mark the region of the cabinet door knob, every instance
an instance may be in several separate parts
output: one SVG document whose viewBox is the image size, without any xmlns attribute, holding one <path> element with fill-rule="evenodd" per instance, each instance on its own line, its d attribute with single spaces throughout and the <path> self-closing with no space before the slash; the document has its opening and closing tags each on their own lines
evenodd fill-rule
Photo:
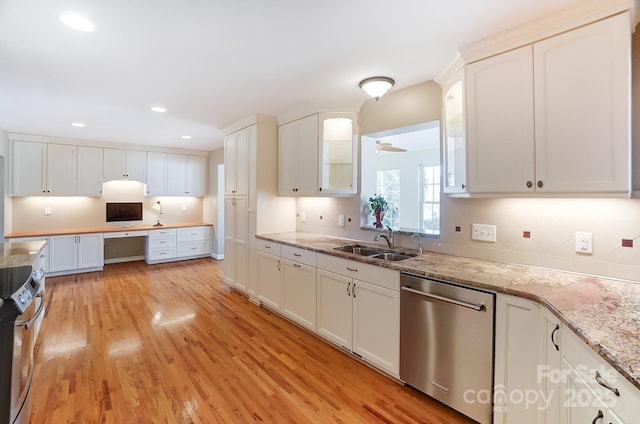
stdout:
<svg viewBox="0 0 640 424">
<path fill-rule="evenodd" d="M 544 187 L 543 186 L 543 183 L 540 179 L 537 183 L 537 187 L 540 188 Z"/>
<path fill-rule="evenodd" d="M 526 184 L 527 188 L 531 188 L 533 185 L 532 181 L 527 181 Z"/>
</svg>

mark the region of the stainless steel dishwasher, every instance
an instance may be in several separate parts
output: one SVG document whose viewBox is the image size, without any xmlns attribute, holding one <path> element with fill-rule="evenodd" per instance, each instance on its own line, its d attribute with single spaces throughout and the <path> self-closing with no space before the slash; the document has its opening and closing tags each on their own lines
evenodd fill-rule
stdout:
<svg viewBox="0 0 640 424">
<path fill-rule="evenodd" d="M 483 424 L 492 422 L 494 319 L 495 294 L 449 283 L 410 275 L 401 274 L 400 378 L 406 383 Z"/>
</svg>

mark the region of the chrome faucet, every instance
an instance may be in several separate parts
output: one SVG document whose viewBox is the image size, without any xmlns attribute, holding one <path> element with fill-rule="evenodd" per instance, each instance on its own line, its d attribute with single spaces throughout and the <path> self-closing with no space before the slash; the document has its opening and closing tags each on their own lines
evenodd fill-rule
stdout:
<svg viewBox="0 0 640 424">
<path fill-rule="evenodd" d="M 395 235 L 392 229 L 388 226 L 387 227 L 387 234 L 382 233 L 378 233 L 374 238 L 373 241 L 379 241 L 381 237 L 382 238 L 387 242 L 388 248 L 392 249 L 394 248 L 395 240 Z"/>
<path fill-rule="evenodd" d="M 422 240 L 420 236 L 421 235 L 417 233 L 413 233 L 415 234 L 412 234 L 411 239 L 414 239 L 412 238 L 417 237 L 419 246 L 419 252 L 422 256 L 423 252 L 422 245 Z"/>
</svg>

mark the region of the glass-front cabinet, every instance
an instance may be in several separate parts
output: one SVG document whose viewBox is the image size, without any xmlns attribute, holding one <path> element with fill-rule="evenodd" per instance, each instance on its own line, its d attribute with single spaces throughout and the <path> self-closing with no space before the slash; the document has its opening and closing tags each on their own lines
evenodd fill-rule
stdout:
<svg viewBox="0 0 640 424">
<path fill-rule="evenodd" d="M 357 193 L 357 113 L 319 113 L 319 151 L 320 155 L 319 172 L 319 195 L 352 195 Z"/>
<path fill-rule="evenodd" d="M 443 191 L 446 193 L 467 193 L 466 150 L 465 123 L 464 78 L 464 71 L 459 69 L 443 86 L 443 150 L 444 178 Z"/>
</svg>

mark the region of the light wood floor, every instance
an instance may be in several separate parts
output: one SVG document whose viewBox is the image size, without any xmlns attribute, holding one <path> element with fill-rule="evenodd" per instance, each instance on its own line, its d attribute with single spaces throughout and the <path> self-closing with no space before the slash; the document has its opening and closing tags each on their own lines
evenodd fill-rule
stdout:
<svg viewBox="0 0 640 424">
<path fill-rule="evenodd" d="M 467 423 L 467 419 L 416 391 L 375 372 L 346 354 L 263 308 L 257 306 L 223 284 L 223 263 L 208 259 L 149 266 L 142 262 L 106 265 L 104 272 L 47 278 L 47 312 L 37 346 L 31 423 L 248 423 Z"/>
</svg>

